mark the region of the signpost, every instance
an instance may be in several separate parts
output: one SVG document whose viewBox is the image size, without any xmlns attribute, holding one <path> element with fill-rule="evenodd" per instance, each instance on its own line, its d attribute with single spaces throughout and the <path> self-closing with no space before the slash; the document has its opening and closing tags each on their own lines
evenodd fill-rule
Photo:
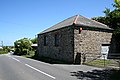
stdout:
<svg viewBox="0 0 120 80">
<path fill-rule="evenodd" d="M 100 58 L 104 59 L 104 68 L 105 66 L 105 61 L 107 58 L 107 57 L 109 50 L 109 46 L 103 46 L 101 47 L 101 51 L 102 57 Z"/>
<path fill-rule="evenodd" d="M 109 46 L 102 46 L 101 49 L 102 59 L 107 59 L 107 57 L 109 50 Z"/>
</svg>

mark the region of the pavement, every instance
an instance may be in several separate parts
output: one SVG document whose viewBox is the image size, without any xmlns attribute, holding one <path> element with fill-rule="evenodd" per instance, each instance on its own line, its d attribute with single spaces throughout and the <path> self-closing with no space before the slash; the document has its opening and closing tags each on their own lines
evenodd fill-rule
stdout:
<svg viewBox="0 0 120 80">
<path fill-rule="evenodd" d="M 102 68 L 100 68 L 84 65 L 78 65 L 62 64 L 51 64 L 35 60 L 31 59 L 18 56 L 10 55 L 11 54 L 8 54 L 4 55 L 0 55 L 0 80 L 82 80 L 80 79 L 75 76 L 73 76 L 73 73 L 80 71 L 86 72 L 96 70 L 102 70 Z"/>
</svg>

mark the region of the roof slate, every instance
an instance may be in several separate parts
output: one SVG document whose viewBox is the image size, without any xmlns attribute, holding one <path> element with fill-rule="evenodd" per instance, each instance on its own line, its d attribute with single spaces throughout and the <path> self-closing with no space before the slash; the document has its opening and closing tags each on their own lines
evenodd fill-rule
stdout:
<svg viewBox="0 0 120 80">
<path fill-rule="evenodd" d="M 89 19 L 80 15 L 77 15 L 73 16 L 60 22 L 57 24 L 41 32 L 40 34 L 48 32 L 59 29 L 65 27 L 73 25 L 73 24 L 81 26 L 85 26 L 92 27 L 105 29 L 112 30 L 111 28 L 110 28 L 106 25 L 99 22 L 95 21 L 91 19 Z"/>
</svg>

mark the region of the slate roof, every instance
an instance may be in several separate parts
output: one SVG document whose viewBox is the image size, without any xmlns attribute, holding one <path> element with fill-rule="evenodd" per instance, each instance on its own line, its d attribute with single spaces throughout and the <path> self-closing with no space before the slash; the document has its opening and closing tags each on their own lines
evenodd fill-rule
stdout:
<svg viewBox="0 0 120 80">
<path fill-rule="evenodd" d="M 73 24 L 81 26 L 85 26 L 92 27 L 105 29 L 112 30 L 111 28 L 110 28 L 106 25 L 99 22 L 95 21 L 91 19 L 89 19 L 80 15 L 76 15 L 74 16 L 73 16 L 60 22 L 57 24 L 47 29 L 40 33 L 40 34 L 52 31 L 58 29 L 69 26 L 73 25 Z"/>
</svg>

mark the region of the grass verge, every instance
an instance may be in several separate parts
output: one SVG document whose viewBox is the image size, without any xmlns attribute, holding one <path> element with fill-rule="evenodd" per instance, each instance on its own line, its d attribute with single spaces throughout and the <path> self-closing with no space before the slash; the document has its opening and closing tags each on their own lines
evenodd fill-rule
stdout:
<svg viewBox="0 0 120 80">
<path fill-rule="evenodd" d="M 111 60 L 104 60 L 98 59 L 100 60 L 96 60 L 89 62 L 84 63 L 87 65 L 99 67 L 105 67 L 113 63 L 112 62 Z"/>
<path fill-rule="evenodd" d="M 29 53 L 25 55 L 22 55 L 23 57 L 30 58 L 34 57 L 35 53 L 34 51 L 29 51 Z"/>
<path fill-rule="evenodd" d="M 7 52 L 5 51 L 0 51 L 0 54 L 7 54 Z"/>
</svg>

